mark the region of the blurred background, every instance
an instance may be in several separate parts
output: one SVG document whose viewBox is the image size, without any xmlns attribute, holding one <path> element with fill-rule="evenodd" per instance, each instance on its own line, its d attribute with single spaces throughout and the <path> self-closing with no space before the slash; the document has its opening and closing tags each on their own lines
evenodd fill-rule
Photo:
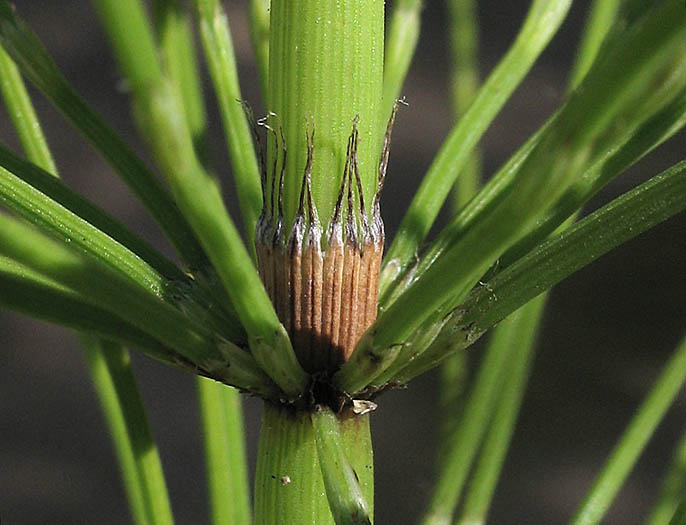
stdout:
<svg viewBox="0 0 686 525">
<path fill-rule="evenodd" d="M 556 524 L 568 521 L 633 413 L 686 329 L 686 216 L 682 213 L 572 276 L 553 290 L 548 304 L 533 371 L 515 435 L 494 500 L 489 524 Z M 116 524 L 130 521 L 114 455 L 75 335 L 68 331 L 7 312 L 0 312 L 0 520 L 4 524 L 31 523 L 83 523 Z M 403 93 L 411 106 L 402 109 L 396 124 L 385 196 L 384 218 L 390 238 L 421 177 L 451 126 L 448 85 L 447 16 L 440 1 L 426 1 L 420 43 Z M 412 523 L 421 513 L 432 482 L 436 432 L 437 374 L 428 374 L 411 383 L 407 389 L 384 394 L 372 421 L 376 460 L 376 524 Z M 38 34 L 75 88 L 143 155 L 144 149 L 131 123 L 127 98 L 90 3 L 84 0 L 22 0 L 16 8 Z M 208 523 L 202 448 L 193 377 L 134 355 L 136 371 L 161 453 L 177 523 Z M 576 0 L 562 28 L 487 133 L 482 143 L 485 175 L 491 175 L 560 103 L 589 2 Z M 38 93 L 34 98 L 64 180 L 164 251 L 169 251 L 147 214 L 108 167 Z M 686 428 L 686 394 L 682 391 L 604 522 L 622 524 L 642 523 L 654 499 L 674 445 Z M 512 41 L 530 1 L 479 0 L 481 76 L 485 77 Z M 586 207 L 590 211 L 681 159 L 686 151 L 686 135 L 682 132 L 609 186 Z M 262 110 L 245 17 L 246 1 L 227 1 L 245 98 Z M 215 165 L 232 210 L 236 210 L 221 128 L 211 90 L 207 89 Z M 247 445 L 253 469 L 261 408 L 258 400 L 246 399 Z M 4 107 L 0 112 L 0 140 L 17 147 Z M 477 364 L 484 341 L 469 350 L 471 362 Z"/>
</svg>

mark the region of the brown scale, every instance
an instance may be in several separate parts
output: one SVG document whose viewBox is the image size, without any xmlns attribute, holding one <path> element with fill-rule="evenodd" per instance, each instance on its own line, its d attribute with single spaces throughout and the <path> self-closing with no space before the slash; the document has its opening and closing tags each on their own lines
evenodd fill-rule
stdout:
<svg viewBox="0 0 686 525">
<path fill-rule="evenodd" d="M 378 173 L 378 182 L 370 217 L 366 212 L 357 158 L 359 136 L 356 118 L 348 141 L 344 171 L 332 219 L 326 231 L 322 229 L 311 193 L 311 174 L 314 152 L 314 126 L 307 128 L 307 160 L 302 179 L 298 209 L 290 233 L 284 237 L 283 192 L 287 148 L 280 121 L 277 131 L 266 122 L 271 117 L 279 119 L 272 113 L 256 123 L 248 107 L 246 112 L 254 130 L 260 159 L 263 207 L 257 226 L 255 238 L 259 272 L 279 318 L 288 332 L 299 360 L 307 372 L 330 374 L 348 360 L 360 338 L 376 319 L 378 302 L 378 282 L 384 242 L 384 231 L 379 208 L 379 200 L 387 166 L 392 126 L 398 106 L 396 102 L 387 127 Z M 255 126 L 263 126 L 273 137 L 280 152 L 280 171 L 277 188 L 276 180 L 279 158 L 276 154 L 271 170 L 271 188 L 268 192 L 264 155 Z"/>
</svg>

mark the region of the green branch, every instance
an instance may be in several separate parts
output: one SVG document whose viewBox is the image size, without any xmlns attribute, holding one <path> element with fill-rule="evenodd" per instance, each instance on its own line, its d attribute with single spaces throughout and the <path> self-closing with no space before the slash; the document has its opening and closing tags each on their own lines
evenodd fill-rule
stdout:
<svg viewBox="0 0 686 525">
<path fill-rule="evenodd" d="M 168 193 L 152 173 L 119 136 L 114 133 L 86 102 L 80 98 L 58 69 L 38 39 L 16 16 L 5 0 L 0 0 L 0 42 L 16 63 L 22 74 L 36 86 L 75 126 L 113 167 L 149 210 L 168 238 L 191 267 L 202 267 L 206 259 L 185 220 L 180 214 Z"/>
<path fill-rule="evenodd" d="M 546 46 L 564 19 L 571 3 L 569 0 L 535 0 L 515 41 L 505 56 L 483 84 L 466 113 L 451 132 L 432 163 L 403 220 L 385 259 L 386 264 L 382 277 L 381 287 L 385 288 L 412 260 L 416 251 L 425 238 L 448 194 L 478 141 L 511 94 L 531 68 L 536 59 Z"/>
<path fill-rule="evenodd" d="M 133 515 L 138 525 L 170 525 L 174 522 L 161 464 L 156 445 L 149 428 L 142 399 L 138 390 L 131 366 L 129 353 L 119 344 L 107 342 L 84 336 L 81 340 L 86 349 L 86 358 L 93 380 L 94 386 L 100 400 L 118 458 Z"/>
<path fill-rule="evenodd" d="M 200 408 L 205 445 L 206 462 L 211 514 L 213 525 L 249 525 L 251 521 L 250 496 L 245 445 L 243 431 L 243 419 L 240 395 L 235 389 L 204 378 L 198 378 L 197 382 Z"/>
<path fill-rule="evenodd" d="M 337 525 L 371 525 L 370 513 L 356 474 L 347 458 L 339 428 L 339 422 L 336 416 L 327 408 L 320 407 L 318 411 L 312 412 L 312 421 L 318 456 L 327 497 L 331 511 Z"/>
<path fill-rule="evenodd" d="M 572 521 L 573 525 L 595 524 L 600 522 L 651 437 L 686 380 L 686 340 L 684 340 L 677 349 L 649 394 L 640 407 L 614 449 Z"/>
<path fill-rule="evenodd" d="M 233 222 L 227 212 L 217 182 L 205 170 L 197 157 L 177 91 L 168 79 L 164 77 L 156 58 L 154 40 L 142 6 L 138 0 L 95 0 L 124 74 L 131 80 L 136 111 L 139 122 L 163 172 L 167 178 L 181 210 L 193 228 L 229 295 L 239 317 L 249 336 L 251 351 L 260 365 L 289 396 L 296 397 L 304 392 L 308 379 L 298 362 L 284 329 L 280 323 L 248 253 Z M 131 45 L 131 40 L 136 40 L 136 46 Z"/>
<path fill-rule="evenodd" d="M 384 59 L 383 94 L 380 119 L 383 124 L 388 120 L 392 112 L 395 102 L 401 95 L 402 88 L 416 48 L 419 37 L 421 21 L 422 0 L 396 0 L 391 14 L 385 40 Z"/>
<path fill-rule="evenodd" d="M 416 354 L 395 377 L 394 382 L 404 383 L 435 366 L 452 353 L 468 346 L 487 330 L 536 296 L 616 247 L 674 215 L 686 209 L 686 160 L 618 198 L 545 243 L 473 291 L 461 305 L 440 321 L 441 329 L 436 341 Z"/>
<path fill-rule="evenodd" d="M 228 18 L 220 3 L 216 0 L 196 0 L 196 8 L 199 19 L 203 47 L 219 105 L 233 171 L 245 231 L 249 246 L 253 246 L 256 225 L 262 206 L 260 175 L 257 158 L 254 150 L 250 126 L 240 103 L 242 99 L 238 78 L 238 74 Z"/>
</svg>

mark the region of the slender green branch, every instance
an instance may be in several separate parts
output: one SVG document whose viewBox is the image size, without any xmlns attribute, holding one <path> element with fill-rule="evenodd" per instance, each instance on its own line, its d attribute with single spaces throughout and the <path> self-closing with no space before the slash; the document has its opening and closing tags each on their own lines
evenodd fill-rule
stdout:
<svg viewBox="0 0 686 525">
<path fill-rule="evenodd" d="M 371 525 L 371 518 L 360 486 L 355 473 L 346 456 L 340 433 L 338 418 L 327 408 L 321 407 L 312 414 L 312 421 L 318 456 L 327 497 L 331 511 L 337 525 Z"/>
<path fill-rule="evenodd" d="M 513 45 L 481 87 L 467 112 L 452 131 L 437 154 L 407 212 L 386 257 L 387 264 L 382 275 L 382 288 L 395 278 L 412 260 L 416 251 L 425 238 L 448 194 L 474 147 L 511 94 L 531 68 L 534 62 L 560 26 L 571 4 L 570 0 L 534 0 L 522 28 Z"/>
<path fill-rule="evenodd" d="M 668 2 L 629 30 L 613 53 L 586 77 L 585 89 L 577 91 L 522 164 L 516 187 L 489 211 L 458 243 L 453 245 L 411 284 L 379 318 L 375 326 L 375 346 L 390 346 L 403 341 L 429 316 L 440 310 L 449 296 L 455 302 L 466 294 L 502 252 L 530 229 L 551 201 L 556 201 L 583 171 L 594 148 L 606 143 L 611 123 L 633 112 L 643 113 L 642 101 L 651 106 L 654 102 L 648 95 L 663 78 L 686 57 L 681 43 L 686 36 L 686 12 L 676 2 Z M 416 315 L 416 311 L 427 312 L 427 316 Z M 559 151 L 560 155 L 550 156 L 550 151 Z M 667 75 L 672 83 L 679 79 Z M 455 275 L 455 266 L 459 264 L 459 274 Z"/>
<path fill-rule="evenodd" d="M 419 37 L 421 21 L 422 0 L 395 0 L 388 25 L 384 54 L 383 100 L 381 107 L 381 122 L 385 123 L 391 114 L 395 102 L 401 95 L 401 91 L 415 51 Z"/>
<path fill-rule="evenodd" d="M 682 499 L 681 502 L 676 509 L 672 518 L 669 523 L 669 525 L 686 525 L 686 499 Z"/>
<path fill-rule="evenodd" d="M 70 243 L 81 251 L 99 260 L 145 289 L 159 296 L 163 295 L 164 278 L 155 270 L 135 254 L 92 225 L 71 212 L 10 172 L 0 166 L 0 202 L 21 216 L 45 230 L 62 241 Z"/>
<path fill-rule="evenodd" d="M 90 337 L 82 337 L 82 341 L 87 350 L 86 355 L 96 391 L 101 403 L 120 464 L 130 505 L 136 522 L 142 525 L 164 525 L 173 523 L 172 513 L 161 464 L 156 445 L 147 422 L 143 402 L 138 390 L 131 366 L 129 353 L 119 344 L 101 341 Z"/>
<path fill-rule="evenodd" d="M 201 82 L 197 63 L 191 12 L 181 4 L 180 0 L 153 0 L 153 6 L 154 18 L 165 71 L 178 87 L 188 126 L 198 155 L 203 159 L 207 157 L 207 117 L 203 99 Z"/>
<path fill-rule="evenodd" d="M 29 159 L 53 175 L 57 174 L 56 166 L 39 123 L 37 116 L 17 67 L 0 45 L 0 90 L 5 100 L 9 113 L 22 145 Z"/>
<path fill-rule="evenodd" d="M 614 449 L 572 521 L 575 525 L 600 523 L 607 510 L 663 417 L 686 380 L 686 340 L 684 340 L 677 349 L 649 394 L 640 407 Z"/>
<path fill-rule="evenodd" d="M 434 525 L 450 523 L 482 438 L 499 404 L 498 399 L 505 399 L 501 386 L 503 383 L 512 389 L 519 386 L 514 378 L 518 366 L 525 365 L 527 353 L 530 347 L 535 326 L 525 320 L 528 313 L 537 314 L 543 303 L 540 301 L 517 313 L 506 323 L 494 333 L 480 366 L 456 432 L 448 437 L 450 441 L 445 446 L 446 453 L 442 458 L 439 475 L 428 510 L 422 522 L 426 525 Z M 494 424 L 502 423 L 494 420 Z M 523 369 L 520 376 L 525 374 Z M 499 448 L 504 444 L 498 443 Z"/>
<path fill-rule="evenodd" d="M 178 366 L 178 362 L 173 357 L 157 340 L 118 317 L 111 314 L 105 310 L 95 306 L 86 299 L 75 292 L 49 279 L 42 275 L 3 257 L 0 257 L 0 287 L 3 292 L 0 296 L 0 308 L 18 312 L 49 322 L 59 324 L 81 332 L 91 333 L 122 344 L 135 346 L 152 358 L 173 366 Z"/>
<path fill-rule="evenodd" d="M 207 474 L 212 521 L 214 525 L 247 525 L 251 522 L 250 495 L 248 482 L 241 399 L 237 390 L 205 378 L 197 377 L 198 399 L 204 434 Z M 178 0 L 156 0 L 154 4 L 155 17 L 166 73 L 180 89 L 182 103 L 188 127 L 199 156 L 205 158 L 206 117 L 196 61 L 190 17 L 190 13 L 182 9 Z M 221 334 L 222 326 L 214 326 L 213 330 Z"/>
<path fill-rule="evenodd" d="M 474 525 L 486 522 L 486 517 L 510 443 L 514 431 L 532 363 L 536 334 L 540 326 L 541 316 L 547 296 L 542 294 L 525 305 L 505 320 L 495 329 L 492 344 L 498 341 L 505 346 L 514 347 L 512 356 L 507 364 L 507 376 L 504 381 L 499 395 L 499 399 L 492 413 L 493 417 L 471 480 L 464 497 L 464 504 L 456 523 L 463 525 Z M 499 351 L 507 351 L 504 347 Z"/>
<path fill-rule="evenodd" d="M 395 382 L 404 383 L 435 366 L 452 353 L 470 345 L 487 330 L 537 295 L 614 248 L 674 215 L 686 209 L 686 162 L 685 160 L 613 201 L 585 218 L 559 235 L 541 244 L 538 248 L 474 290 L 460 306 L 441 321 L 441 331 L 433 343 L 404 367 L 394 378 Z"/>
<path fill-rule="evenodd" d="M 458 118 L 466 113 L 479 87 L 477 6 L 475 0 L 448 0 L 447 4 L 450 15 L 450 35 L 452 58 L 452 72 L 451 85 L 453 114 Z M 472 198 L 479 188 L 481 172 L 481 155 L 479 149 L 475 146 L 454 186 L 454 209 L 459 210 Z"/>
<path fill-rule="evenodd" d="M 88 224 L 110 237 L 108 242 L 115 252 L 119 252 L 125 257 L 130 254 L 143 260 L 136 262 L 132 258 L 129 263 L 141 267 L 140 271 L 141 275 L 151 275 L 152 268 L 168 279 L 185 279 L 184 275 L 177 267 L 148 244 L 98 207 L 76 193 L 52 175 L 25 161 L 0 144 L 0 166 L 5 167 L 3 178 L 6 184 L 15 184 L 10 181 L 18 178 L 22 181 L 16 181 L 17 188 L 26 188 L 26 195 L 38 195 L 40 201 L 50 201 L 52 206 L 65 210 L 64 215 Z M 36 220 L 47 221 L 51 219 L 58 220 L 56 216 L 42 217 L 43 212 L 37 213 L 43 205 L 36 201 L 28 201 L 27 204 L 36 216 Z M 7 194 L 6 199 L 15 198 Z M 88 244 L 88 239 L 82 241 Z M 16 192 L 12 188 L 12 195 Z M 6 175 L 9 171 L 12 176 Z"/>
<path fill-rule="evenodd" d="M 663 482 L 662 491 L 653 511 L 646 522 L 651 525 L 668 525 L 686 491 L 686 436 L 684 436 L 677 445 L 674 452 L 674 457 Z"/>
<path fill-rule="evenodd" d="M 233 222 L 227 212 L 217 183 L 204 169 L 197 157 L 178 94 L 171 83 L 163 75 L 155 56 L 154 40 L 142 6 L 138 0 L 95 0 L 119 61 L 126 76 L 132 80 L 134 102 L 140 124 L 170 185 L 181 210 L 190 223 L 226 289 L 249 336 L 251 350 L 260 365 L 289 396 L 296 397 L 304 392 L 308 379 L 298 362 L 286 333 L 279 321 L 248 253 Z M 139 35 L 140 39 L 132 39 L 131 34 Z M 131 47 L 130 40 L 136 40 L 136 45 Z"/>
<path fill-rule="evenodd" d="M 606 151 L 599 160 L 592 165 L 560 198 L 537 222 L 536 226 L 499 258 L 498 262 L 500 269 L 505 268 L 532 250 L 537 244 L 541 242 L 602 188 L 632 165 L 684 127 L 686 123 L 686 90 L 682 90 L 680 94 L 634 132 L 627 141 Z"/>
<path fill-rule="evenodd" d="M 263 392 L 266 397 L 275 397 L 273 385 L 245 351 L 228 343 L 218 344 L 206 329 L 192 321 L 179 311 L 108 268 L 91 259 L 81 257 L 64 246 L 41 235 L 30 228 L 8 217 L 0 216 L 0 253 L 55 281 L 76 291 L 95 305 L 120 317 L 140 330 L 149 334 L 197 366 L 203 372 L 228 383 L 249 390 Z"/>
<path fill-rule="evenodd" d="M 205 441 L 206 463 L 212 521 L 213 525 L 247 525 L 251 524 L 250 494 L 245 446 L 243 431 L 243 419 L 240 395 L 235 389 L 204 378 L 198 378 L 197 382 L 201 416 Z"/>
<path fill-rule="evenodd" d="M 595 0 L 590 9 L 585 27 L 581 44 L 577 52 L 577 56 L 570 75 L 569 86 L 570 91 L 576 88 L 590 69 L 591 65 L 596 58 L 599 50 L 605 38 L 611 29 L 620 9 L 621 4 L 621 0 Z"/>
<path fill-rule="evenodd" d="M 126 183 L 142 201 L 162 228 L 165 234 L 188 264 L 194 267 L 203 267 L 206 259 L 186 221 L 180 214 L 168 193 L 152 173 L 119 136 L 114 133 L 86 102 L 80 98 L 60 72 L 38 39 L 16 16 L 5 0 L 0 0 L 0 42 L 16 63 L 23 75 L 33 83 L 72 123 L 91 143 L 115 169 Z"/>
<path fill-rule="evenodd" d="M 196 0 L 196 7 L 198 14 L 204 51 L 208 64 L 221 112 L 245 230 L 249 246 L 253 244 L 256 225 L 262 204 L 259 167 L 253 144 L 250 126 L 242 107 L 239 102 L 242 98 L 238 78 L 236 62 L 228 19 L 224 10 L 218 0 Z"/>
<path fill-rule="evenodd" d="M 257 66 L 257 70 L 263 97 L 266 101 L 268 91 L 269 57 L 270 23 L 270 0 L 250 0 L 248 16 L 252 46 L 256 60 Z"/>
</svg>

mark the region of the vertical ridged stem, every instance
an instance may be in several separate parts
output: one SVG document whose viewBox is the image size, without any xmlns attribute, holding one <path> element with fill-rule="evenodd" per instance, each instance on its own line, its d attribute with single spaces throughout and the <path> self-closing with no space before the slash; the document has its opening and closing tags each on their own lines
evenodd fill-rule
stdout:
<svg viewBox="0 0 686 525">
<path fill-rule="evenodd" d="M 364 195 L 370 204 L 376 189 L 377 152 L 380 107 L 382 93 L 384 22 L 384 2 L 379 0 L 303 0 L 296 2 L 273 0 L 271 4 L 271 19 L 269 89 L 267 107 L 280 118 L 288 147 L 283 194 L 284 223 L 288 232 L 296 216 L 307 152 L 306 125 L 311 125 L 315 131 L 312 177 L 312 195 L 325 231 L 333 212 L 344 169 L 347 143 L 353 120 L 359 115 L 359 165 Z M 270 146 L 270 155 L 274 154 L 273 142 Z"/>
<path fill-rule="evenodd" d="M 265 403 L 264 407 L 255 480 L 254 521 L 256 525 L 271 525 L 277 523 L 315 523 L 319 525 L 333 525 L 334 521 L 327 499 L 318 457 L 312 420 L 310 412 L 295 412 Z M 371 514 L 373 507 L 373 463 L 368 415 L 340 418 L 340 433 L 347 458 L 357 477 Z"/>
</svg>

